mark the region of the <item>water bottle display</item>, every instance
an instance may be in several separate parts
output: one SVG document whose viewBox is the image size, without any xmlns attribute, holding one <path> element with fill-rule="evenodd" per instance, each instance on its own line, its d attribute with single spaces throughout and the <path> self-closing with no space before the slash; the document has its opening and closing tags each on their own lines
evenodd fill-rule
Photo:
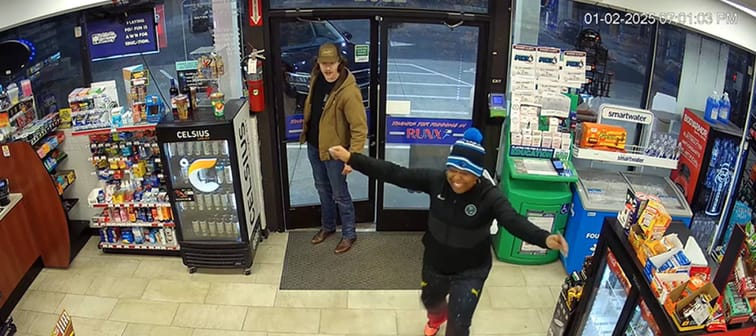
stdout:
<svg viewBox="0 0 756 336">
<path fill-rule="evenodd" d="M 721 213 L 728 186 L 733 173 L 730 167 L 729 163 L 723 163 L 719 168 L 714 178 L 714 185 L 708 199 L 705 211 L 706 214 L 710 216 L 715 216 Z"/>
<path fill-rule="evenodd" d="M 731 109 L 731 105 L 728 94 L 729 93 L 725 92 L 722 98 L 719 102 L 719 107 L 718 120 L 721 122 L 729 122 L 730 111 Z"/>
</svg>

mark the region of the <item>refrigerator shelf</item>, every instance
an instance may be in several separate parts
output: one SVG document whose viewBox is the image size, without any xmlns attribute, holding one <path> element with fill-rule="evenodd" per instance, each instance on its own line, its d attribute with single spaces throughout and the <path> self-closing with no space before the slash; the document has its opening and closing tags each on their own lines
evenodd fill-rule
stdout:
<svg viewBox="0 0 756 336">
<path fill-rule="evenodd" d="M 166 202 L 152 202 L 154 203 L 146 202 L 132 202 L 122 203 L 116 204 L 111 202 L 109 203 L 91 203 L 90 206 L 97 208 L 101 208 L 114 207 L 118 208 L 123 207 L 143 207 L 147 208 L 160 207 L 170 207 L 172 203 Z"/>
<path fill-rule="evenodd" d="M 108 243 L 104 243 L 100 242 L 99 247 L 103 249 L 130 249 L 153 250 L 169 250 L 176 251 L 181 249 L 178 245 L 164 245 L 142 244 L 124 244 Z"/>
<path fill-rule="evenodd" d="M 175 227 L 175 223 L 171 221 L 172 222 L 146 222 L 142 221 L 132 222 L 106 222 L 98 220 L 93 220 L 90 224 L 91 228 L 117 227 Z"/>
<path fill-rule="evenodd" d="M 575 158 L 599 161 L 630 166 L 641 166 L 662 168 L 669 169 L 677 169 L 678 160 L 660 158 L 632 152 L 616 152 L 597 150 L 586 148 L 581 148 L 573 144 L 573 155 Z"/>
</svg>

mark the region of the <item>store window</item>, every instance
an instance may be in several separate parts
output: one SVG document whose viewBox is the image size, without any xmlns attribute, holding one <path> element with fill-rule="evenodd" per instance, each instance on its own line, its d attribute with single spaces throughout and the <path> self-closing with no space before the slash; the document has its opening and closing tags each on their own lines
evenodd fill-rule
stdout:
<svg viewBox="0 0 756 336">
<path fill-rule="evenodd" d="M 13 40 L 24 40 L 34 52 L 25 70 L 18 73 L 13 78 L 5 77 L 0 78 L 0 84 L 6 87 L 11 83 L 27 79 L 31 80 L 33 90 L 36 100 L 37 112 L 40 117 L 68 106 L 67 97 L 70 89 L 83 86 L 85 81 L 83 71 L 79 40 L 74 35 L 74 27 L 78 20 L 78 14 L 72 13 L 20 26 L 0 33 L 0 41 Z"/>
<path fill-rule="evenodd" d="M 363 8 L 369 7 L 384 8 L 401 8 L 463 12 L 472 13 L 488 13 L 489 0 L 361 0 L 270 0 L 271 7 L 275 9 L 316 8 L 330 8 L 334 7 Z"/>
<path fill-rule="evenodd" d="M 583 50 L 596 56 L 596 70 L 588 76 L 593 77 L 593 84 L 585 86 L 582 92 L 585 99 L 600 98 L 600 103 L 609 103 L 633 107 L 642 107 L 647 79 L 648 65 L 652 48 L 653 26 L 625 24 L 619 25 L 598 22 L 597 18 L 602 18 L 609 13 L 622 13 L 612 9 L 570 1 L 543 0 L 539 1 L 518 0 L 516 4 L 513 38 L 513 42 L 534 45 L 556 47 L 565 50 Z"/>
<path fill-rule="evenodd" d="M 145 9 L 140 7 L 127 11 L 130 16 L 135 17 L 146 10 L 155 13 L 156 34 L 155 39 L 157 50 L 134 54 L 118 54 L 102 59 L 97 59 L 90 49 L 90 55 L 92 59 L 92 78 L 93 82 L 115 80 L 121 105 L 126 104 L 126 94 L 123 80 L 122 69 L 130 66 L 142 65 L 148 70 L 150 75 L 147 95 L 159 95 L 164 99 L 168 97 L 172 79 L 178 80 L 176 62 L 196 60 L 214 50 L 213 3 L 209 0 L 191 0 L 189 1 L 168 1 L 151 5 Z M 110 10 L 99 8 L 87 12 L 87 20 L 88 24 L 105 20 L 123 20 L 124 10 Z"/>
<path fill-rule="evenodd" d="M 659 28 L 655 58 L 654 71 L 650 91 L 651 102 L 649 102 L 649 107 L 663 108 L 664 100 L 670 100 L 677 96 L 680 85 L 680 80 L 685 49 L 685 42 L 686 32 L 681 28 L 670 25 L 661 25 Z M 655 102 L 658 106 L 653 106 Z"/>
</svg>

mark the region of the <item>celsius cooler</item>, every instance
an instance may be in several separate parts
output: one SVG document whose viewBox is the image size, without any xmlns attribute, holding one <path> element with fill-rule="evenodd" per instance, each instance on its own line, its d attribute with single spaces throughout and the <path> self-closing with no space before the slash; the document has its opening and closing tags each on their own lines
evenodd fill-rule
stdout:
<svg viewBox="0 0 756 336">
<path fill-rule="evenodd" d="M 257 246 L 265 233 L 261 187 L 259 148 L 256 130 L 256 119 L 249 117 L 247 100 L 231 100 L 226 103 L 224 118 L 214 118 L 212 108 L 200 108 L 194 112 L 192 120 L 175 121 L 165 120 L 157 126 L 157 136 L 169 178 L 167 184 L 175 218 L 183 263 L 193 272 L 198 268 L 241 268 L 249 275 Z"/>
</svg>

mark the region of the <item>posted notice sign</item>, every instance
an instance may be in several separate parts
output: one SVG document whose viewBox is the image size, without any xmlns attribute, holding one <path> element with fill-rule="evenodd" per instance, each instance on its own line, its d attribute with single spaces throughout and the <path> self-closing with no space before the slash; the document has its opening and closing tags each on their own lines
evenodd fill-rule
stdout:
<svg viewBox="0 0 756 336">
<path fill-rule="evenodd" d="M 91 59 L 96 60 L 142 53 L 158 51 L 156 32 L 155 15 L 153 10 L 143 12 L 131 13 L 126 17 L 117 17 L 88 22 L 87 25 L 87 41 Z"/>
</svg>

